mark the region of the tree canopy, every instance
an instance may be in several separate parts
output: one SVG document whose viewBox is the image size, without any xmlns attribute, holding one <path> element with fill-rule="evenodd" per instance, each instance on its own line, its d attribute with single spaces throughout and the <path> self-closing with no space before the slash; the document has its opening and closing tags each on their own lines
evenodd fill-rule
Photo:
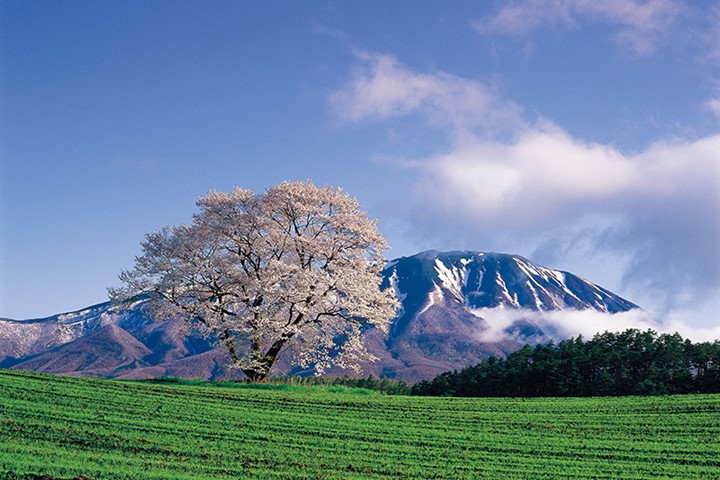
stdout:
<svg viewBox="0 0 720 480">
<path fill-rule="evenodd" d="M 678 334 L 659 334 L 652 330 L 629 329 L 618 333 L 607 332 L 596 335 L 586 342 L 581 336 L 554 343 L 532 347 L 528 345 L 502 359 L 492 356 L 476 365 L 457 371 L 443 373 L 432 380 L 413 385 L 413 393 L 421 395 L 482 396 L 603 396 L 687 393 L 720 393 L 720 341 L 695 343 L 684 339 Z"/>
<path fill-rule="evenodd" d="M 125 286 L 109 290 L 111 299 L 121 302 L 143 295 L 149 296 L 153 314 L 157 319 L 180 318 L 226 347 L 231 367 L 240 368 L 251 380 L 263 380 L 269 373 L 281 351 L 289 351 L 293 362 L 302 367 L 312 367 L 320 374 L 333 363 L 348 368 L 356 367 L 360 359 L 370 358 L 360 338 L 364 328 L 372 326 L 386 332 L 399 304 L 392 289 L 381 290 L 381 272 L 385 262 L 381 252 L 388 247 L 375 222 L 361 211 L 358 202 L 337 188 L 316 186 L 309 182 L 284 182 L 259 194 L 237 187 L 230 193 L 212 191 L 197 201 L 199 209 L 190 225 L 167 227 L 147 235 L 141 245 L 143 254 L 135 258 L 134 268 L 119 274 Z"/>
</svg>

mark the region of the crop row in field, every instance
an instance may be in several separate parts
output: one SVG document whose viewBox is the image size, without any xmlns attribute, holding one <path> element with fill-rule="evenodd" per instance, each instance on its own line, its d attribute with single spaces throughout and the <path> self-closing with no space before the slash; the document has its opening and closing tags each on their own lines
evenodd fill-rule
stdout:
<svg viewBox="0 0 720 480">
<path fill-rule="evenodd" d="M 83 475 L 92 479 L 297 478 L 720 478 L 720 395 L 603 398 L 478 399 L 389 396 L 329 387 L 297 387 L 255 388 L 251 385 L 224 387 L 140 383 L 59 377 L 0 370 L 0 478 L 32 478 L 41 474 L 63 479 Z"/>
</svg>

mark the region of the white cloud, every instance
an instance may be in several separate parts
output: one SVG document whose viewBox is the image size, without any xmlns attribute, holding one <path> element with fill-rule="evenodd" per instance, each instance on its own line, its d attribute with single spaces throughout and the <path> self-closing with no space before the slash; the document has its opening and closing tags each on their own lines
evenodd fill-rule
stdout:
<svg viewBox="0 0 720 480">
<path fill-rule="evenodd" d="M 512 142 L 480 141 L 455 146 L 443 154 L 412 164 L 423 176 L 422 191 L 441 210 L 455 210 L 487 225 L 510 222 L 518 226 L 538 224 L 567 211 L 567 205 L 587 211 L 603 211 L 622 210 L 624 201 L 635 204 L 644 199 L 649 201 L 694 196 L 698 189 L 708 192 L 707 203 L 717 208 L 716 196 L 720 161 L 720 135 L 692 142 L 673 144 L 656 144 L 640 154 L 626 155 L 611 147 L 579 141 L 558 128 L 547 129 L 542 126 L 520 132 Z"/>
<path fill-rule="evenodd" d="M 552 311 L 542 312 L 501 308 L 476 310 L 476 314 L 486 320 L 487 329 L 478 332 L 481 341 L 501 341 L 509 338 L 508 328 L 518 321 L 531 322 L 544 331 L 547 337 L 539 340 L 546 341 L 548 336 L 556 341 L 581 335 L 586 339 L 590 339 L 595 335 L 606 331 L 617 332 L 632 328 L 644 331 L 650 329 L 660 333 L 679 333 L 682 337 L 696 342 L 711 341 L 720 337 L 720 327 L 708 328 L 696 328 L 677 321 L 661 322 L 649 312 L 638 309 L 612 314 L 590 310 Z M 515 340 L 525 341 L 524 337 Z"/>
<path fill-rule="evenodd" d="M 428 122 L 436 126 L 448 127 L 460 138 L 480 131 L 498 131 L 510 126 L 517 128 L 522 122 L 521 109 L 511 102 L 501 102 L 493 89 L 487 85 L 442 72 L 419 74 L 406 69 L 394 56 L 364 52 L 355 52 L 360 62 L 351 80 L 345 88 L 333 94 L 330 99 L 332 106 L 341 118 L 354 122 L 366 120 L 380 120 L 392 117 L 422 113 Z"/>
<path fill-rule="evenodd" d="M 524 0 L 506 4 L 490 19 L 477 21 L 476 25 L 479 30 L 486 33 L 524 35 L 544 27 L 548 28 L 560 26 L 575 27 L 585 20 L 609 23 L 617 28 L 615 39 L 617 44 L 638 54 L 652 53 L 673 24 L 685 9 L 683 2 L 676 0 L 650 0 L 646 1 L 624 0 Z"/>
<path fill-rule="evenodd" d="M 639 165 L 632 163 L 615 149 L 597 144 L 587 144 L 571 138 L 568 134 L 555 127 L 540 127 L 521 131 L 512 142 L 479 141 L 462 145 L 417 165 L 425 180 L 421 187 L 425 194 L 442 202 L 438 206 L 444 210 L 458 210 L 478 221 L 503 224 L 509 222 L 519 225 L 536 224 L 556 215 L 570 202 L 593 202 L 604 201 L 630 189 L 642 188 L 644 176 Z"/>
</svg>

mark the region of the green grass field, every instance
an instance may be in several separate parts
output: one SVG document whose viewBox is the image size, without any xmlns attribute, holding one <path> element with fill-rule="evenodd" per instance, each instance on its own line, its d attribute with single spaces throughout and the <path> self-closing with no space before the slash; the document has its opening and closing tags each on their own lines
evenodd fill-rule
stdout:
<svg viewBox="0 0 720 480">
<path fill-rule="evenodd" d="M 387 396 L 367 391 L 333 387 L 254 386 L 250 385 L 220 386 L 144 383 L 58 377 L 0 369 L 0 478 L 183 479 L 294 478 L 330 479 L 377 478 L 528 478 L 565 478 L 660 479 L 720 478 L 720 395 L 658 397 L 525 399 L 476 399 Z"/>
</svg>

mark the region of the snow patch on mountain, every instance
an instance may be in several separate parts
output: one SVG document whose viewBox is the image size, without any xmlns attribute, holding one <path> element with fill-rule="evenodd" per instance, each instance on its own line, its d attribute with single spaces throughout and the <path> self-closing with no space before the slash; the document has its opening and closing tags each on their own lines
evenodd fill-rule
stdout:
<svg viewBox="0 0 720 480">
<path fill-rule="evenodd" d="M 401 302 L 407 297 L 407 293 L 402 292 L 399 288 L 398 283 L 399 285 L 399 280 L 397 272 L 393 270 L 391 275 L 389 279 L 390 285 L 393 289 L 397 298 Z"/>
<path fill-rule="evenodd" d="M 442 285 L 454 295 L 458 300 L 463 301 L 464 299 L 462 292 L 467 283 L 467 270 L 464 266 L 470 261 L 467 259 L 462 259 L 461 268 L 454 265 L 447 267 L 439 258 L 435 258 L 435 270 Z"/>
<path fill-rule="evenodd" d="M 437 304 L 441 304 L 443 298 L 443 294 L 441 288 L 435 283 L 434 287 L 428 295 L 427 301 L 421 310 L 417 314 L 419 315 L 424 313 L 428 310 L 433 306 Z"/>
</svg>

